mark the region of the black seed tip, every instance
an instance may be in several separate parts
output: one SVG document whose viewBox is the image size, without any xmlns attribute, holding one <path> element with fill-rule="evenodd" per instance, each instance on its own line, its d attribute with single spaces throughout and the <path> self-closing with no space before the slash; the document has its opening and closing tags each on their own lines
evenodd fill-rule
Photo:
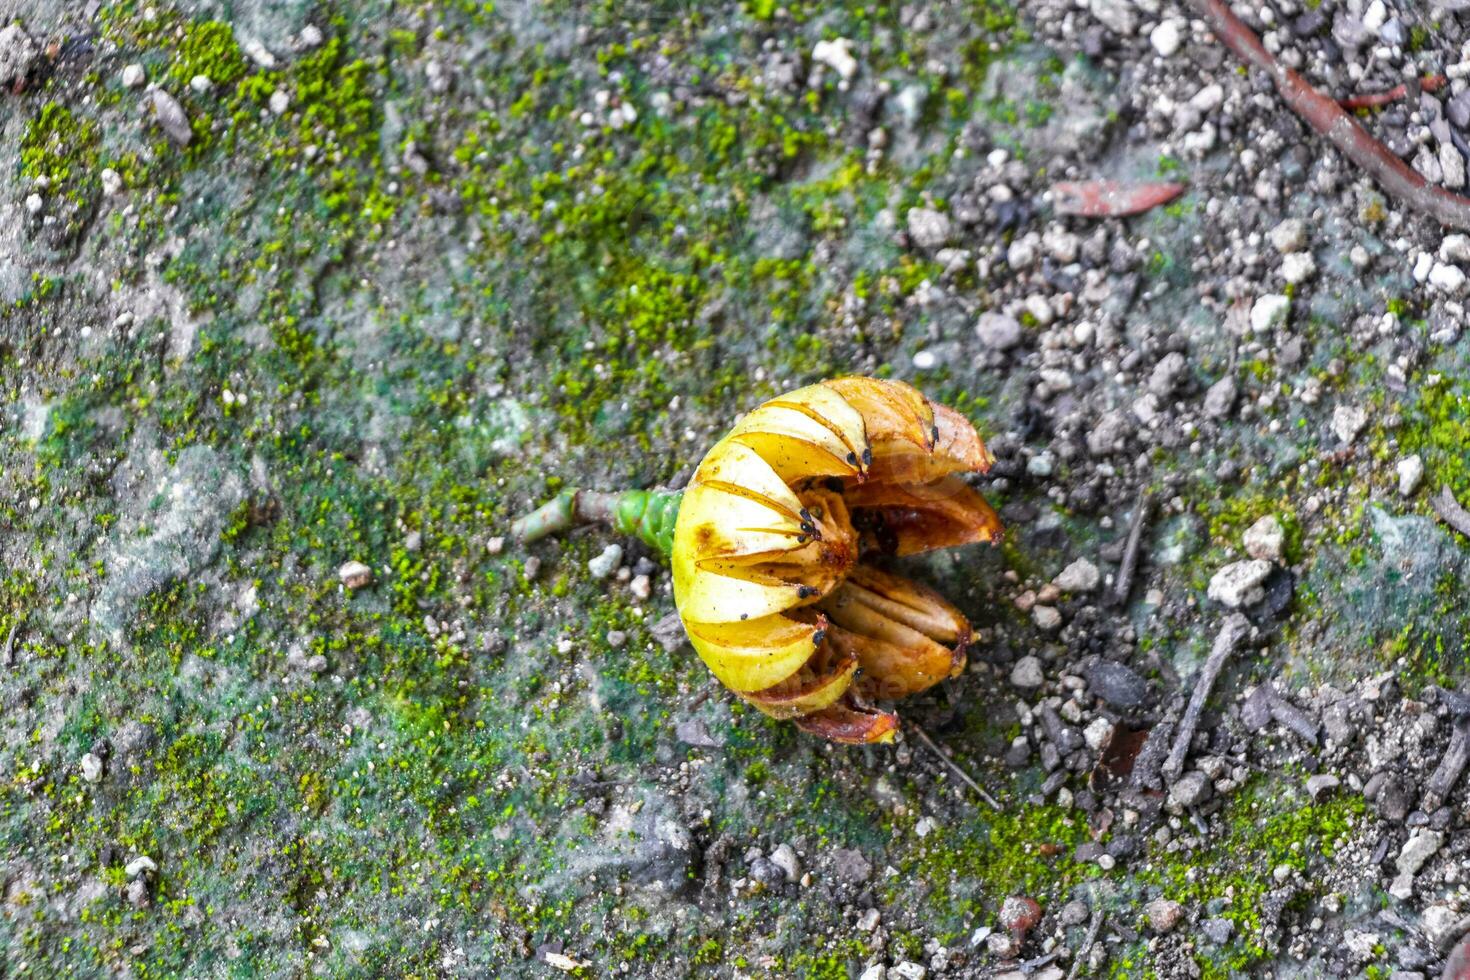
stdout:
<svg viewBox="0 0 1470 980">
<path fill-rule="evenodd" d="M 744 621 L 748 619 L 748 614 L 743 612 L 740 616 L 740 621 Z"/>
<path fill-rule="evenodd" d="M 871 466 L 873 459 L 871 448 L 864 448 L 862 456 L 864 466 Z"/>
<path fill-rule="evenodd" d="M 855 452 L 849 452 L 846 457 L 846 462 L 850 465 L 857 465 L 857 456 Z"/>
<path fill-rule="evenodd" d="M 812 638 L 814 645 L 819 646 L 825 641 L 825 630 L 818 630 L 813 634 Z"/>
<path fill-rule="evenodd" d="M 809 523 L 811 520 L 811 516 L 809 512 L 806 508 L 802 508 L 799 513 L 801 520 Z"/>
<path fill-rule="evenodd" d="M 816 590 L 803 585 L 798 587 L 798 598 L 807 598 L 814 594 Z"/>
<path fill-rule="evenodd" d="M 939 437 L 937 426 L 938 425 L 934 425 L 931 430 L 931 442 L 937 444 Z"/>
</svg>

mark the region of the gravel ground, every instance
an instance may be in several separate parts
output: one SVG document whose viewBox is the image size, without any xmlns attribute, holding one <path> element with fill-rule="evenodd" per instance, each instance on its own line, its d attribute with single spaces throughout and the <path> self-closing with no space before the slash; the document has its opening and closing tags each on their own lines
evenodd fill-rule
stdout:
<svg viewBox="0 0 1470 980">
<path fill-rule="evenodd" d="M 166 4 L 0 0 L 0 536 L 0 876 L 7 975 L 958 977 L 1451 977 L 1470 976 L 1465 643 L 1470 639 L 1470 387 L 1464 329 L 1470 237 L 1405 209 L 1297 119 L 1263 73 L 1243 68 L 1190 8 L 1154 0 L 901 5 L 209 2 Z M 669 573 L 643 545 L 590 529 L 523 547 L 505 536 L 509 521 L 560 488 L 678 486 L 737 414 L 795 385 L 850 372 L 901 377 L 973 419 L 998 461 L 979 487 L 1003 514 L 1007 540 L 899 563 L 949 596 L 980 629 L 964 675 L 902 705 L 906 734 L 891 747 L 831 747 L 749 710 L 717 686 L 672 623 Z M 1272 53 L 1333 99 L 1390 93 L 1354 115 L 1430 183 L 1461 191 L 1470 149 L 1470 14 L 1442 5 L 1322 1 L 1238 10 Z M 1117 181 L 1139 214 L 1071 214 L 1097 180 Z"/>
</svg>

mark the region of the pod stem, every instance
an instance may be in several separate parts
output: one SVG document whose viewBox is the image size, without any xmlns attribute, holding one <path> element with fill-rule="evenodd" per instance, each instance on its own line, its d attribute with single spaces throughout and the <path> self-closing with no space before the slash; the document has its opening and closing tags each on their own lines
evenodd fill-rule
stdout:
<svg viewBox="0 0 1470 980">
<path fill-rule="evenodd" d="M 511 533 L 525 544 L 585 524 L 604 524 L 621 533 L 635 536 L 668 558 L 672 552 L 674 528 L 682 492 L 657 489 L 615 492 L 575 489 L 566 489 L 540 507 L 511 524 Z"/>
</svg>

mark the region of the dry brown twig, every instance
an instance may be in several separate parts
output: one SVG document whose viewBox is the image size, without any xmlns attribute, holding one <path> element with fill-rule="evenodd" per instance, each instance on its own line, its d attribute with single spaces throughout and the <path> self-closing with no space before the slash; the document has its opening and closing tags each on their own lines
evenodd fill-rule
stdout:
<svg viewBox="0 0 1470 980">
<path fill-rule="evenodd" d="M 908 727 L 944 764 L 955 775 L 981 798 L 986 803 L 998 812 L 1003 810 L 1000 804 L 962 768 L 917 724 L 910 723 Z"/>
<path fill-rule="evenodd" d="M 1312 128 L 1375 180 L 1391 198 L 1450 227 L 1470 230 L 1470 200 L 1431 184 L 1366 131 L 1339 103 L 1320 92 L 1268 52 L 1256 34 L 1231 9 L 1226 0 L 1191 0 L 1191 5 L 1209 25 L 1220 41 L 1244 62 L 1268 74 L 1285 103 Z"/>
<path fill-rule="evenodd" d="M 1350 111 L 1360 109 L 1382 107 L 1409 96 L 1409 83 L 1402 83 L 1382 92 L 1360 94 L 1339 99 L 1338 104 L 1344 109 Z M 1427 75 L 1418 80 L 1418 89 L 1425 92 L 1433 92 L 1445 86 L 1449 80 L 1443 75 Z"/>
</svg>

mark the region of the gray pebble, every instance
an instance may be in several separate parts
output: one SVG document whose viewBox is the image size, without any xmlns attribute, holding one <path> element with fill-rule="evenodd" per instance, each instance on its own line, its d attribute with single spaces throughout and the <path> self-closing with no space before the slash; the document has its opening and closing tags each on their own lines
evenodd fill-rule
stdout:
<svg viewBox="0 0 1470 980">
<path fill-rule="evenodd" d="M 1191 807 L 1196 806 L 1208 800 L 1212 794 L 1213 788 L 1208 776 L 1203 772 L 1196 769 L 1185 773 L 1169 787 L 1169 796 L 1172 801 L 1183 807 Z"/>
<path fill-rule="evenodd" d="M 975 329 L 977 337 L 983 345 L 992 350 L 1005 351 L 1017 346 L 1023 338 L 1023 328 L 1016 318 L 1001 313 L 985 312 L 979 317 Z"/>
</svg>

